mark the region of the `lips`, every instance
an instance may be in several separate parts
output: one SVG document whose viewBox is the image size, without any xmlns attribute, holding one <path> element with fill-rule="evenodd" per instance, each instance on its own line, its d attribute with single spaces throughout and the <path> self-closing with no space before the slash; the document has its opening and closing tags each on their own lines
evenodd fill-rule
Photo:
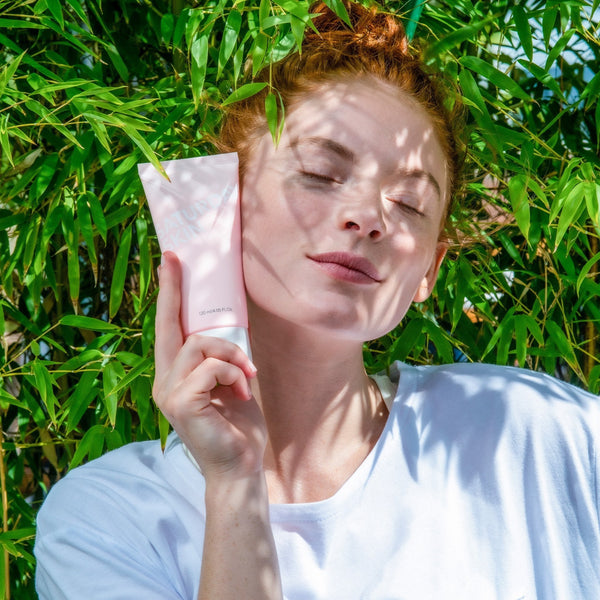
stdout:
<svg viewBox="0 0 600 600">
<path fill-rule="evenodd" d="M 377 283 L 382 280 L 375 266 L 367 259 L 359 255 L 345 252 L 331 252 L 307 256 L 329 275 L 336 279 L 357 283 Z"/>
</svg>

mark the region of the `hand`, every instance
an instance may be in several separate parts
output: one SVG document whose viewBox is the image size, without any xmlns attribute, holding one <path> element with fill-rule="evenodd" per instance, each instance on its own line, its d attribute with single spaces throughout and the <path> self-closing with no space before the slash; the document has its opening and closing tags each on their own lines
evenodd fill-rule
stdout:
<svg viewBox="0 0 600 600">
<path fill-rule="evenodd" d="M 178 258 L 172 252 L 165 252 L 160 270 L 160 289 L 157 302 L 155 356 L 156 370 L 153 393 L 157 405 L 171 424 L 198 463 L 207 481 L 218 477 L 232 479 L 252 475 L 262 470 L 266 438 L 266 428 L 260 408 L 251 395 L 248 380 L 257 374 L 254 365 L 238 346 L 226 340 L 194 334 L 184 340 L 179 318 L 181 298 L 180 290 L 181 271 Z"/>
</svg>

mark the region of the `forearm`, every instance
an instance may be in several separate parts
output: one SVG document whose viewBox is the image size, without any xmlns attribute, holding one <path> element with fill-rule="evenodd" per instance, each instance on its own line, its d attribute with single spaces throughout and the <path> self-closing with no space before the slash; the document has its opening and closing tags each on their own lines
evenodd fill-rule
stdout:
<svg viewBox="0 0 600 600">
<path fill-rule="evenodd" d="M 206 523 L 201 578 L 198 599 L 203 600 L 238 600 L 242 598 L 249 600 L 282 600 L 282 595 L 277 556 L 270 523 L 268 499 L 265 479 L 261 472 L 253 476 L 232 482 L 207 482 L 206 499 Z"/>
</svg>

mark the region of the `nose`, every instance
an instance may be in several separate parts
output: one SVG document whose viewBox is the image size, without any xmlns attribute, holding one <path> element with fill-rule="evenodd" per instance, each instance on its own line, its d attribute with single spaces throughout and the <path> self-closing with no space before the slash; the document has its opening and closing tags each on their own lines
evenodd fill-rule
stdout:
<svg viewBox="0 0 600 600">
<path fill-rule="evenodd" d="M 385 234 L 385 226 L 380 195 L 372 193 L 368 195 L 361 195 L 361 198 L 353 202 L 349 201 L 345 204 L 340 212 L 339 219 L 339 225 L 341 229 L 352 231 L 361 237 L 369 237 L 374 240 L 380 239 Z"/>
</svg>

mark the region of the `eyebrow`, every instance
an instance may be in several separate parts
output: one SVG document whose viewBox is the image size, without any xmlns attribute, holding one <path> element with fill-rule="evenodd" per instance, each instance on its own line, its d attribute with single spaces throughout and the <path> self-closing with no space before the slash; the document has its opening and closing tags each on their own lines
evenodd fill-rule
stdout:
<svg viewBox="0 0 600 600">
<path fill-rule="evenodd" d="M 295 151 L 300 145 L 305 144 L 313 145 L 333 152 L 346 161 L 354 162 L 356 157 L 354 152 L 347 147 L 331 139 L 318 136 L 304 138 L 297 138 L 291 141 L 290 146 Z M 429 172 L 421 169 L 414 169 L 400 168 L 395 172 L 403 178 L 424 180 L 430 184 L 435 190 L 440 200 L 442 195 L 440 185 L 433 175 Z"/>
<path fill-rule="evenodd" d="M 355 158 L 354 152 L 345 146 L 329 138 L 325 138 L 316 136 L 314 137 L 302 138 L 293 140 L 290 144 L 290 146 L 294 151 L 299 146 L 305 144 L 313 145 L 330 151 L 336 154 L 345 160 L 354 162 Z"/>
<path fill-rule="evenodd" d="M 441 188 L 438 182 L 433 175 L 429 172 L 424 170 L 418 169 L 406 169 L 402 168 L 396 171 L 397 174 L 404 178 L 411 179 L 415 179 L 424 180 L 430 184 L 436 191 L 439 198 L 441 199 Z"/>
</svg>

